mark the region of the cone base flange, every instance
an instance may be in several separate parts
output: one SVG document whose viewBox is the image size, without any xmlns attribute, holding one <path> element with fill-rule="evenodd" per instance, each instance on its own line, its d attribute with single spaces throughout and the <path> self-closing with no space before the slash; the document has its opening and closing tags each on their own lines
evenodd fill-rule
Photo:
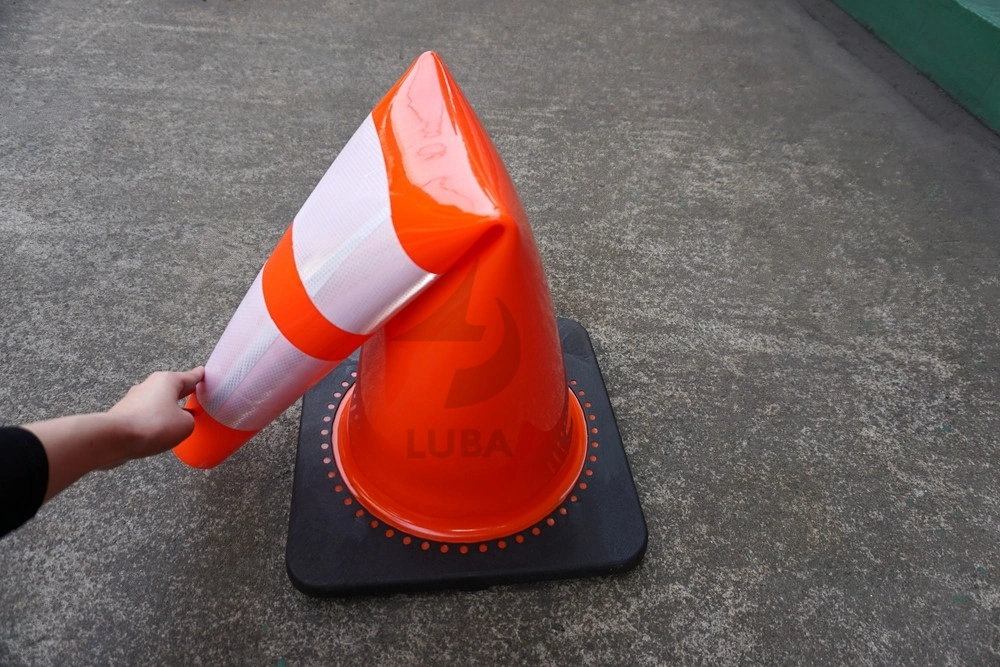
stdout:
<svg viewBox="0 0 1000 667">
<path fill-rule="evenodd" d="M 351 495 L 333 459 L 329 434 L 337 409 L 356 376 L 358 357 L 356 352 L 304 396 L 286 551 L 286 565 L 292 583 L 305 594 L 320 597 L 403 592 L 444 588 L 479 589 L 490 585 L 610 574 L 625 571 L 639 564 L 647 545 L 647 530 L 615 419 L 589 337 L 580 324 L 560 317 L 557 321 L 569 384 L 583 406 L 590 433 L 586 460 L 578 481 L 568 497 L 538 524 L 502 539 L 463 544 L 428 541 L 399 530 L 375 518 Z"/>
</svg>

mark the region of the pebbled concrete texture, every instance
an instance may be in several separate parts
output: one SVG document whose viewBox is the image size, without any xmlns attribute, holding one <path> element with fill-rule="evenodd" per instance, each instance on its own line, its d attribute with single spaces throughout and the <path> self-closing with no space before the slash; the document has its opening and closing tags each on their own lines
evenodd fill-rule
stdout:
<svg viewBox="0 0 1000 667">
<path fill-rule="evenodd" d="M 107 407 L 150 371 L 203 363 L 248 285 L 312 187 L 366 114 L 420 51 L 439 50 L 491 134 L 521 193 L 545 263 L 557 312 L 587 326 L 602 365 L 649 528 L 649 550 L 637 570 L 615 577 L 381 598 L 314 600 L 297 593 L 285 576 L 284 551 L 299 412 L 296 405 L 217 470 L 191 471 L 169 455 L 86 477 L 0 545 L 0 664 L 342 664 L 987 663 L 1000 661 L 1000 503 L 996 492 L 1000 415 L 1000 141 L 825 0 L 580 3 L 336 2 L 87 2 L 19 0 L 0 4 L 0 415 L 12 423 Z"/>
</svg>

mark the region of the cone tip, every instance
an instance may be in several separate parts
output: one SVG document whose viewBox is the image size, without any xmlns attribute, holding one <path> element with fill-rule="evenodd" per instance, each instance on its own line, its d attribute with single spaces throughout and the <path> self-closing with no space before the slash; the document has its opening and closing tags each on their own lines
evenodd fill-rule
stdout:
<svg viewBox="0 0 1000 667">
<path fill-rule="evenodd" d="M 243 431 L 227 427 L 214 419 L 198 402 L 196 394 L 191 394 L 184 408 L 195 417 L 194 432 L 172 450 L 182 462 L 192 467 L 205 469 L 214 467 L 227 458 L 255 435 L 256 431 Z"/>
</svg>

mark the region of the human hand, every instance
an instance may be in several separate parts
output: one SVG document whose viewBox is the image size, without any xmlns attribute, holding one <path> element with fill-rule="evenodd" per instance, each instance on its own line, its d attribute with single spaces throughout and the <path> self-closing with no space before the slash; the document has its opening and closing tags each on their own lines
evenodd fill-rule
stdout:
<svg viewBox="0 0 1000 667">
<path fill-rule="evenodd" d="M 49 499 L 92 470 L 113 468 L 130 460 L 160 453 L 175 446 L 193 432 L 195 418 L 178 405 L 178 401 L 191 393 L 204 377 L 204 368 L 199 367 L 185 372 L 155 372 L 141 383 L 132 387 L 122 399 L 106 412 L 67 416 L 24 425 L 25 429 L 35 433 L 45 449 L 49 467 L 49 478 L 45 501 Z"/>
<path fill-rule="evenodd" d="M 204 379 L 204 367 L 200 367 L 184 372 L 174 372 L 162 371 L 151 374 L 145 381 L 132 387 L 122 399 L 106 412 L 125 435 L 120 456 L 107 467 L 114 467 L 132 459 L 156 455 L 174 447 L 191 434 L 194 428 L 194 417 L 179 405 L 179 401 L 193 392 L 198 383 Z"/>
</svg>

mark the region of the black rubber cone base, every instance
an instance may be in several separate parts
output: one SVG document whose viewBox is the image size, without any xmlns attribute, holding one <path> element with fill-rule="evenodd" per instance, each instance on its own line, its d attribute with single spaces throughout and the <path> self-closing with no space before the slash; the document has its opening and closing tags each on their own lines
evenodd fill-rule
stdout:
<svg viewBox="0 0 1000 667">
<path fill-rule="evenodd" d="M 601 575 L 625 571 L 637 565 L 646 550 L 647 530 L 608 396 L 588 335 L 580 324 L 560 317 L 558 323 L 568 379 L 583 406 L 590 432 L 587 456 L 579 480 L 568 498 L 537 525 L 502 539 L 461 544 L 425 540 L 396 529 L 372 516 L 350 493 L 342 479 L 330 448 L 332 423 L 346 391 L 355 381 L 358 357 L 354 354 L 304 396 L 286 555 L 288 573 L 294 585 L 309 596 L 331 596 L 398 592 L 445 588 L 477 589 L 495 584 Z"/>
</svg>

